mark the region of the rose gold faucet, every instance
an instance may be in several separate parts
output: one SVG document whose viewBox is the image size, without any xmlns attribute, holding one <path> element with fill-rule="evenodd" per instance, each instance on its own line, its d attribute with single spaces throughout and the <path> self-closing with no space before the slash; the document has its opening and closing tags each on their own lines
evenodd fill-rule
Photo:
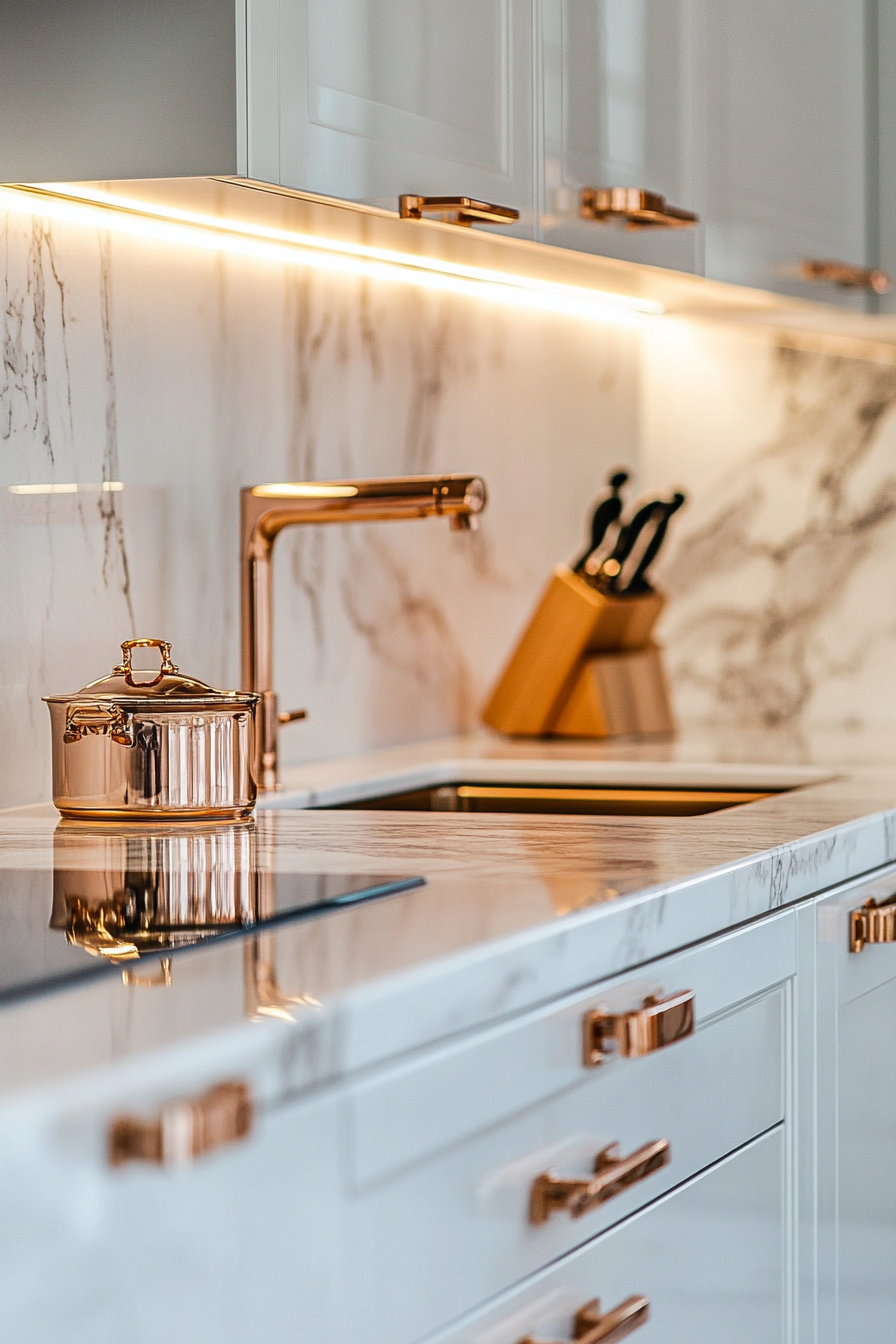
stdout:
<svg viewBox="0 0 896 1344">
<path fill-rule="evenodd" d="M 486 487 L 481 477 L 469 475 L 388 478 L 334 482 L 307 482 L 258 485 L 241 490 L 241 686 L 261 694 L 261 718 L 256 744 L 256 777 L 261 791 L 278 788 L 278 735 L 280 725 L 306 716 L 304 710 L 279 713 L 273 686 L 272 556 L 275 539 L 285 527 L 310 524 L 383 521 L 446 515 L 453 530 L 468 530 L 478 525 L 478 515 L 486 505 Z"/>
</svg>

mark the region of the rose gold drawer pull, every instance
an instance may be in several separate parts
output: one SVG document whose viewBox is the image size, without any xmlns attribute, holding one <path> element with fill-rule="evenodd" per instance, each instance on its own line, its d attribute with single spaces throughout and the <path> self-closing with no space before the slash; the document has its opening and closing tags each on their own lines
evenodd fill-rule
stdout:
<svg viewBox="0 0 896 1344">
<path fill-rule="evenodd" d="M 116 1117 L 111 1124 L 109 1134 L 109 1160 L 113 1168 L 135 1160 L 161 1165 L 185 1165 L 217 1148 L 244 1139 L 252 1129 L 253 1107 L 248 1087 L 244 1083 L 231 1081 L 217 1085 L 198 1098 L 177 1100 L 164 1104 L 156 1118 L 148 1119 L 125 1115 Z"/>
<path fill-rule="evenodd" d="M 622 222 L 629 231 L 650 228 L 687 228 L 695 226 L 700 220 L 696 214 L 668 205 L 663 195 L 637 188 L 615 187 L 600 188 L 586 188 L 582 190 L 580 200 L 580 216 L 584 219 L 600 222 Z"/>
<path fill-rule="evenodd" d="M 616 1344 L 649 1320 L 649 1300 L 640 1294 L 630 1297 L 606 1314 L 601 1316 L 600 1299 L 593 1300 L 580 1309 L 575 1318 L 573 1338 L 576 1344 Z M 548 1341 L 538 1341 L 532 1336 L 526 1336 L 518 1344 L 548 1344 Z"/>
<path fill-rule="evenodd" d="M 800 263 L 799 272 L 800 278 L 807 281 L 832 283 L 842 288 L 848 288 L 868 290 L 880 295 L 888 294 L 893 286 L 892 275 L 881 269 L 867 268 L 852 264 L 830 260 L 805 259 Z"/>
<path fill-rule="evenodd" d="M 427 214 L 437 216 L 442 222 L 468 226 L 475 222 L 495 224 L 511 224 L 519 219 L 519 210 L 463 197 L 428 197 L 402 194 L 399 198 L 399 214 L 402 219 L 420 220 Z"/>
<path fill-rule="evenodd" d="M 626 1157 L 620 1157 L 618 1145 L 611 1145 L 601 1151 L 595 1160 L 593 1178 L 563 1178 L 546 1171 L 535 1178 L 530 1194 L 530 1221 L 536 1225 L 545 1223 L 554 1213 L 567 1212 L 574 1218 L 579 1218 L 671 1162 L 671 1149 L 668 1139 L 650 1141 Z"/>
<path fill-rule="evenodd" d="M 642 1008 L 620 1014 L 610 1014 L 600 1009 L 590 1011 L 583 1017 L 583 1062 L 586 1067 L 595 1067 L 603 1063 L 612 1052 L 626 1058 L 639 1057 L 656 1051 L 692 1035 L 695 1028 L 693 991 L 685 990 L 661 1000 L 652 995 L 644 999 Z"/>
<path fill-rule="evenodd" d="M 896 894 L 887 900 L 879 904 L 873 899 L 869 899 L 863 906 L 850 912 L 850 952 L 861 952 L 866 945 L 896 942 Z"/>
</svg>

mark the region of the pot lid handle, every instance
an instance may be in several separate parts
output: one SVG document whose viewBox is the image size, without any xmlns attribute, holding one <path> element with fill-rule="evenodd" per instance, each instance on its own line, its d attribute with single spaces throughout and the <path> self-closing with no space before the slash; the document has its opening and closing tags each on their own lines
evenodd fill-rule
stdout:
<svg viewBox="0 0 896 1344">
<path fill-rule="evenodd" d="M 124 641 L 121 645 L 122 653 L 122 662 L 113 668 L 113 675 L 123 675 L 128 683 L 133 685 L 131 660 L 133 648 L 147 647 L 158 648 L 161 652 L 161 664 L 159 673 L 154 680 L 143 684 L 149 686 L 154 684 L 167 674 L 177 674 L 179 669 L 171 660 L 171 646 L 170 642 L 155 638 L 139 638 Z"/>
</svg>

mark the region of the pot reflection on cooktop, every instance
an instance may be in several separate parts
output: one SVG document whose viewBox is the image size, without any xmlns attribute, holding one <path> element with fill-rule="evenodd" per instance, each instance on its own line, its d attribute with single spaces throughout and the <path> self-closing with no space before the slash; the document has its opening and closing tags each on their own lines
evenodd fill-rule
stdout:
<svg viewBox="0 0 896 1344">
<path fill-rule="evenodd" d="M 254 864 L 254 846 L 232 848 L 193 843 L 190 854 L 169 852 L 172 847 L 155 843 L 172 838 L 143 832 L 120 845 L 119 861 L 104 869 L 57 867 L 53 870 L 0 869 L 0 1003 L 50 991 L 112 971 L 119 973 L 145 956 L 157 963 L 159 958 L 198 944 L 257 933 L 344 906 L 396 894 L 424 885 L 425 878 L 370 874 L 339 874 L 259 871 Z M 187 837 L 175 837 L 176 852 Z M 194 866 L 176 861 L 190 858 Z"/>
</svg>

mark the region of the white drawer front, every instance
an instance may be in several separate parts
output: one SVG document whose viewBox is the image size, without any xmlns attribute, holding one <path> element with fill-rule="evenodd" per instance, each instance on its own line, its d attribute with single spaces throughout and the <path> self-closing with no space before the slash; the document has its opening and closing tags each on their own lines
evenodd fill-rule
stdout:
<svg viewBox="0 0 896 1344">
<path fill-rule="evenodd" d="M 591 1073 L 582 1068 L 582 1022 L 585 1012 L 604 1005 L 617 1012 L 638 1006 L 647 994 L 669 995 L 683 989 L 694 990 L 697 1026 L 794 975 L 796 967 L 795 917 L 788 912 L 565 998 L 436 1051 L 422 1052 L 405 1064 L 382 1071 L 352 1089 L 353 1159 L 356 1179 L 360 1185 L 383 1178 L 583 1083 L 583 1078 L 632 1078 L 635 1069 L 652 1069 L 653 1061 L 612 1060 Z"/>
<path fill-rule="evenodd" d="M 353 1303 L 364 1303 L 365 1337 L 373 1344 L 406 1344 L 551 1262 L 773 1126 L 784 1118 L 784 1029 L 786 988 L 780 987 L 702 1026 L 691 1039 L 607 1073 L 583 1071 L 575 1086 L 427 1159 L 409 1164 L 396 1174 L 355 1188 L 345 1213 L 346 1263 L 353 1265 Z M 539 1226 L 529 1221 L 532 1181 L 548 1168 L 563 1176 L 588 1177 L 596 1154 L 614 1142 L 625 1155 L 656 1139 L 669 1140 L 672 1161 L 578 1219 L 559 1211 Z M 400 1133 L 405 1117 L 397 1111 L 392 1122 Z"/>
<path fill-rule="evenodd" d="M 572 1341 L 576 1311 L 599 1297 L 603 1313 L 636 1295 L 649 1299 L 649 1319 L 630 1336 L 635 1344 L 781 1344 L 785 1337 L 786 1308 L 783 1127 L 779 1127 L 585 1246 L 457 1326 L 430 1339 L 430 1344 L 517 1344 L 528 1335 L 539 1341 Z"/>
</svg>

